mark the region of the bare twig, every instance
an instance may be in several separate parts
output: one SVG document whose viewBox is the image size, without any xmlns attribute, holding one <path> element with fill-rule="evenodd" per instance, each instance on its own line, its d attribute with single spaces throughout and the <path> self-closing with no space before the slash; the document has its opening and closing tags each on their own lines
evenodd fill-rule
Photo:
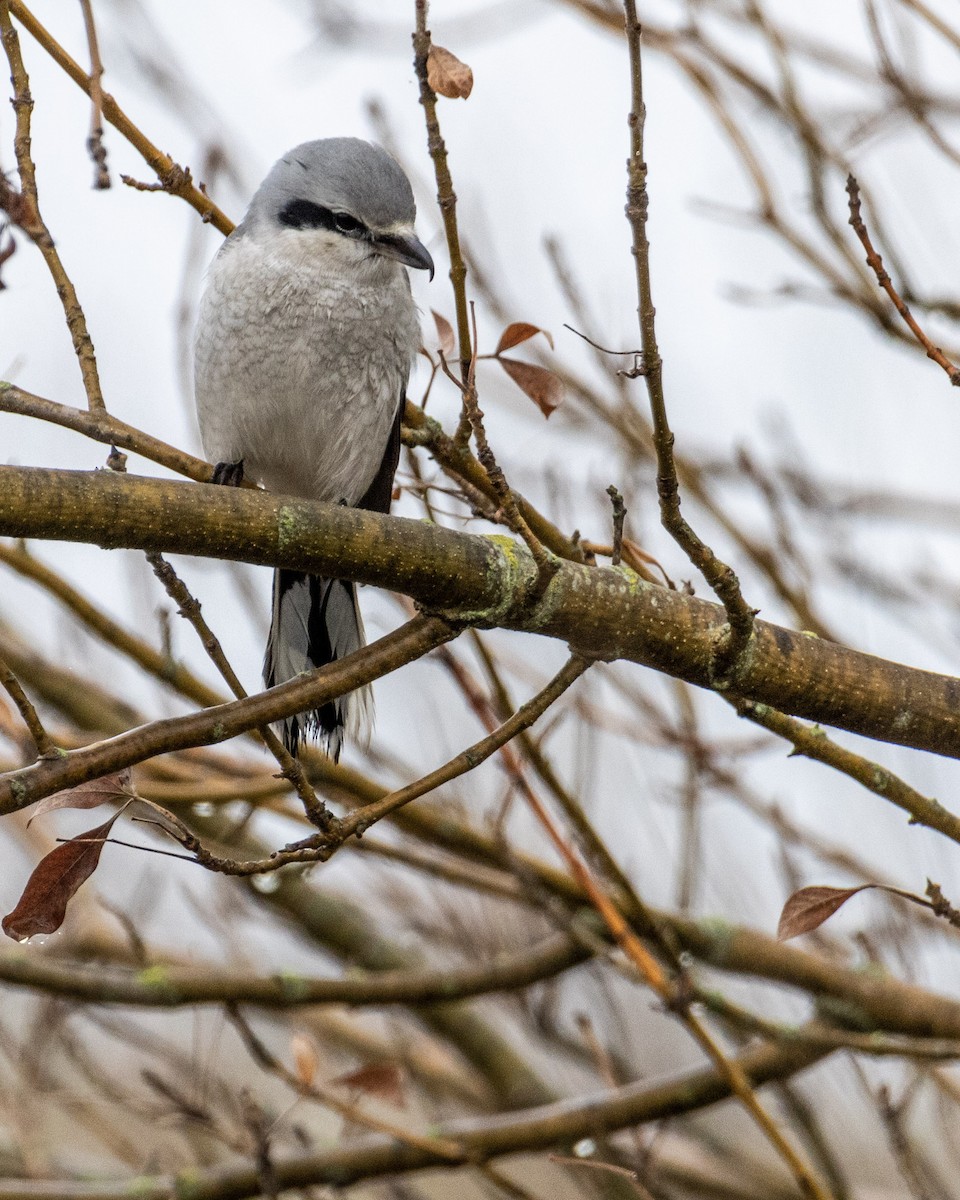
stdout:
<svg viewBox="0 0 960 1200">
<path fill-rule="evenodd" d="M 463 418 L 473 434 L 477 449 L 477 458 L 484 471 L 502 512 L 507 526 L 524 539 L 537 565 L 537 578 L 533 593 L 533 599 L 539 598 L 546 589 L 559 567 L 559 561 L 549 553 L 521 513 L 517 500 L 488 442 L 484 424 L 484 414 L 480 408 L 476 385 L 476 354 L 471 358 L 464 382 L 453 375 L 441 351 L 440 359 L 445 375 L 461 390 Z M 470 307 L 475 343 L 476 327 L 475 312 L 472 301 Z"/>
<path fill-rule="evenodd" d="M 182 168 L 150 141 L 120 107 L 111 95 L 102 92 L 102 110 L 104 118 L 110 123 L 135 147 L 154 170 L 165 189 L 185 200 L 208 222 L 225 234 L 230 234 L 234 224 L 203 191 L 194 185 L 189 170 Z M 90 77 L 35 17 L 23 0 L 4 0 L 4 4 L 31 35 L 83 91 L 91 95 Z"/>
<path fill-rule="evenodd" d="M 741 698 L 731 698 L 730 702 L 742 716 L 790 742 L 794 754 L 824 763 L 854 779 L 870 791 L 909 814 L 911 823 L 933 829 L 956 842 L 960 842 L 960 818 L 934 799 L 923 795 L 886 768 L 839 745 L 817 726 L 811 727 L 768 706 Z"/>
<path fill-rule="evenodd" d="M 207 654 L 236 698 L 243 699 L 248 695 L 226 657 L 219 641 L 202 615 L 201 606 L 174 570 L 159 553 L 146 553 L 147 561 L 172 600 L 178 605 L 178 611 L 195 629 Z M 300 798 L 310 820 L 321 829 L 328 829 L 332 820 L 332 814 L 318 797 L 307 779 L 301 764 L 287 749 L 268 725 L 259 727 L 258 732 L 267 748 L 277 761 L 285 777 L 290 781 Z"/>
<path fill-rule="evenodd" d="M 7 778 L 15 808 L 21 808 L 50 793 L 175 750 L 216 743 L 287 716 L 369 682 L 423 656 L 438 645 L 456 635 L 456 630 L 439 618 L 417 617 L 407 625 L 345 658 L 262 693 L 191 714 L 149 724 L 116 737 L 45 760 L 18 772 L 15 785 Z"/>
<path fill-rule="evenodd" d="M 0 683 L 10 696 L 20 713 L 32 739 L 39 757 L 54 755 L 58 753 L 58 749 L 45 729 L 34 706 L 25 692 L 16 676 L 4 659 L 0 656 Z"/>
<path fill-rule="evenodd" d="M 590 666 L 590 661 L 573 655 L 547 686 L 485 738 L 466 749 L 445 765 L 422 779 L 343 819 L 342 830 L 359 835 L 375 821 L 393 812 L 401 806 L 474 768 L 495 752 L 507 746 L 510 741 L 535 723 Z"/>
<path fill-rule="evenodd" d="M 589 660 L 573 657 L 548 685 L 487 737 L 461 752 L 448 762 L 420 779 L 371 803 L 358 807 L 353 813 L 334 822 L 328 820 L 322 834 L 315 835 L 277 851 L 262 859 L 239 861 L 211 854 L 189 830 L 181 828 L 176 836 L 197 862 L 213 872 L 235 876 L 250 876 L 270 872 L 294 863 L 326 862 L 350 836 L 360 838 L 372 825 L 410 803 L 474 769 L 498 750 L 505 750 L 511 740 L 528 728 L 547 711 L 590 665 Z"/>
<path fill-rule="evenodd" d="M 729 626 L 718 644 L 713 666 L 715 685 L 719 688 L 728 687 L 741 667 L 753 635 L 755 611 L 744 600 L 736 574 L 714 554 L 681 514 L 678 475 L 673 449 L 674 437 L 668 421 L 662 378 L 662 365 L 657 342 L 647 232 L 647 165 L 644 159 L 645 106 L 643 97 L 641 55 L 641 28 L 637 18 L 635 0 L 626 0 L 624 5 L 631 74 L 632 104 L 629 121 L 632 151 L 628 160 L 627 217 L 631 227 L 637 281 L 638 309 L 643 355 L 642 371 L 651 405 L 657 463 L 657 485 L 663 525 L 703 575 L 725 607 Z"/>
<path fill-rule="evenodd" d="M 56 286 L 79 364 L 89 409 L 94 413 L 105 409 L 93 344 L 75 288 L 64 268 L 57 249 L 40 213 L 35 168 L 31 154 L 31 117 L 33 101 L 29 88 L 29 79 L 23 62 L 18 35 L 10 18 L 11 0 L 0 0 L 0 34 L 10 68 L 14 91 L 13 104 L 16 115 L 16 130 L 14 144 L 21 189 L 17 194 L 0 175 L 0 205 L 40 250 Z"/>
<path fill-rule="evenodd" d="M 465 379 L 476 348 L 471 338 L 465 282 L 467 270 L 460 243 L 457 219 L 457 201 L 447 159 L 447 149 L 441 133 L 437 113 L 437 97 L 428 80 L 428 61 L 432 45 L 430 32 L 427 26 L 428 0 L 415 0 L 416 27 L 413 35 L 414 65 L 419 85 L 420 102 L 424 110 L 427 133 L 427 148 L 433 162 L 437 186 L 437 200 L 443 221 L 451 267 L 450 274 L 454 295 L 459 347 L 461 379 Z M 457 440 L 465 445 L 470 427 L 462 416 Z"/>
<path fill-rule="evenodd" d="M 90 55 L 90 64 L 89 87 L 92 106 L 91 115 L 90 133 L 87 144 L 95 169 L 93 185 L 95 189 L 108 189 L 111 185 L 107 164 L 106 148 L 103 143 L 103 129 L 102 125 L 103 97 L 102 84 L 103 68 L 93 14 L 91 0 L 80 0 Z"/>
<path fill-rule="evenodd" d="M 358 1125 L 389 1136 L 400 1144 L 435 1153 L 442 1159 L 458 1162 L 465 1159 L 465 1149 L 451 1139 L 417 1134 L 404 1127 L 383 1120 L 366 1111 L 360 1104 L 345 1099 L 335 1086 L 318 1082 L 307 1082 L 280 1062 L 257 1035 L 235 1005 L 227 1006 L 227 1014 L 248 1052 L 258 1065 L 281 1079 L 298 1094 L 319 1103 Z"/>
<path fill-rule="evenodd" d="M 919 325 L 898 292 L 883 265 L 882 258 L 873 245 L 861 213 L 860 189 L 852 173 L 847 180 L 847 192 L 849 197 L 850 223 L 866 251 L 867 262 L 876 275 L 878 283 L 887 294 L 904 321 L 930 358 L 946 372 L 953 386 L 960 386 L 960 368 L 948 358 L 939 347 L 935 346 Z"/>
<path fill-rule="evenodd" d="M 611 555 L 611 565 L 615 567 L 620 564 L 623 547 L 623 532 L 626 510 L 622 496 L 616 487 L 611 484 L 606 490 L 610 497 L 613 511 L 613 531 Z"/>
</svg>

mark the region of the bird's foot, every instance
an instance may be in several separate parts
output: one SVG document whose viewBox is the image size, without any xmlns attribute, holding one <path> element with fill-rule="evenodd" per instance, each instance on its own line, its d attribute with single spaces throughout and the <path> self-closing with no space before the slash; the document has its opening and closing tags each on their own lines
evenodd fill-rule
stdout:
<svg viewBox="0 0 960 1200">
<path fill-rule="evenodd" d="M 244 480 L 244 459 L 234 462 L 221 462 L 216 464 L 212 475 L 211 482 L 217 485 L 236 487 L 241 486 Z"/>
</svg>

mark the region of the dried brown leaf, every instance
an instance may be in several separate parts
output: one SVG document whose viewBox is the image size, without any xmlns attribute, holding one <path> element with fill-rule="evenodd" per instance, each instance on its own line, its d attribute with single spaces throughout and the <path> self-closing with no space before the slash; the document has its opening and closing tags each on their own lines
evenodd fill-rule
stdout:
<svg viewBox="0 0 960 1200">
<path fill-rule="evenodd" d="M 41 860 L 34 870 L 15 909 L 2 919 L 2 929 L 7 936 L 20 941 L 35 935 L 55 932 L 63 922 L 68 903 L 97 867 L 103 847 L 118 814 L 105 823 L 58 846 Z"/>
<path fill-rule="evenodd" d="M 407 1107 L 407 1099 L 403 1069 L 395 1062 L 371 1063 L 352 1072 L 334 1078 L 331 1082 L 348 1088 L 355 1092 L 369 1095 L 400 1108 Z"/>
<path fill-rule="evenodd" d="M 635 569 L 637 564 L 645 564 L 656 567 L 661 573 L 665 581 L 669 584 L 670 580 L 662 564 L 653 556 L 647 552 L 636 542 L 624 536 L 621 549 L 623 560 Z"/>
<path fill-rule="evenodd" d="M 448 98 L 468 98 L 473 88 L 473 74 L 471 68 L 446 49 L 434 44 L 428 53 L 427 62 L 427 79 L 430 87 L 438 94 Z"/>
<path fill-rule="evenodd" d="M 40 800 L 31 814 L 28 825 L 36 818 L 49 812 L 62 809 L 75 809 L 80 810 L 91 809 L 115 800 L 128 800 L 136 795 L 131 780 L 131 773 L 128 767 L 120 771 L 81 783 L 74 787 L 55 793 Z"/>
<path fill-rule="evenodd" d="M 127 816 L 142 823 L 152 825 L 160 829 L 182 845 L 189 845 L 193 836 L 187 826 L 176 815 L 157 803 L 136 795 L 125 810 Z"/>
<path fill-rule="evenodd" d="M 430 309 L 435 322 L 440 350 L 446 358 L 452 358 L 456 347 L 454 329 L 449 321 L 435 310 Z"/>
<path fill-rule="evenodd" d="M 777 937 L 781 940 L 786 940 L 818 928 L 854 895 L 865 890 L 878 890 L 901 898 L 923 907 L 936 909 L 930 900 L 911 892 L 887 885 L 869 883 L 850 888 L 838 888 L 823 886 L 813 886 L 802 888 L 790 896 L 784 906 L 778 925 Z"/>
<path fill-rule="evenodd" d="M 524 322 L 516 322 L 507 326 L 502 333 L 495 352 L 498 355 L 532 338 L 538 334 L 542 334 L 554 350 L 554 343 L 552 335 L 546 330 L 532 324 Z"/>
<path fill-rule="evenodd" d="M 824 886 L 812 886 L 801 888 L 790 896 L 784 905 L 778 925 L 777 935 L 780 940 L 786 940 L 818 928 L 854 895 L 875 885 L 868 884 L 850 888 L 840 888 Z"/>
<path fill-rule="evenodd" d="M 498 357 L 497 360 L 506 372 L 528 397 L 536 403 L 545 417 L 549 417 L 562 401 L 564 390 L 563 383 L 557 375 L 544 368 L 505 357 Z"/>
<path fill-rule="evenodd" d="M 295 1073 L 298 1079 L 304 1086 L 309 1087 L 314 1083 L 319 1065 L 319 1056 L 313 1040 L 304 1033 L 295 1033 L 291 1038 L 291 1051 L 294 1063 Z"/>
</svg>

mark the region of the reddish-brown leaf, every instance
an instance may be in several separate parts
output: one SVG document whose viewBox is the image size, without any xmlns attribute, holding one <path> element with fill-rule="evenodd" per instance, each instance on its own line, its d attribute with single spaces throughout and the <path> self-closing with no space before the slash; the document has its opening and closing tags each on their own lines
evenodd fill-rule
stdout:
<svg viewBox="0 0 960 1200">
<path fill-rule="evenodd" d="M 436 311 L 431 309 L 437 332 L 440 352 L 448 359 L 453 356 L 456 347 L 454 329 L 448 320 Z"/>
<path fill-rule="evenodd" d="M 896 896 L 923 907 L 934 908 L 931 900 L 908 891 L 888 885 L 869 883 L 850 888 L 838 888 L 823 886 L 813 886 L 802 888 L 789 897 L 783 908 L 778 926 L 778 939 L 785 940 L 816 929 L 838 910 L 851 897 L 865 890 L 876 890 Z"/>
<path fill-rule="evenodd" d="M 294 1062 L 295 1073 L 299 1081 L 307 1087 L 312 1086 L 316 1077 L 319 1064 L 319 1056 L 313 1040 L 307 1035 L 300 1033 L 295 1033 L 291 1038 L 291 1050 Z"/>
<path fill-rule="evenodd" d="M 516 322 L 509 325 L 503 330 L 495 352 L 498 355 L 532 338 L 538 334 L 543 334 L 552 349 L 554 348 L 554 342 L 552 336 L 548 331 L 529 323 L 521 322 Z"/>
<path fill-rule="evenodd" d="M 188 827 L 174 814 L 155 802 L 135 796 L 122 811 L 128 818 L 157 827 L 173 839 L 189 849 L 194 849 L 194 838 Z"/>
<path fill-rule="evenodd" d="M 129 767 L 121 771 L 79 784 L 75 787 L 61 791 L 40 800 L 32 812 L 28 824 L 38 817 L 52 811 L 62 809 L 91 809 L 111 801 L 131 799 L 136 794 L 131 782 L 131 773 Z"/>
<path fill-rule="evenodd" d="M 2 919 L 2 929 L 7 936 L 20 941 L 35 935 L 55 932 L 63 922 L 69 901 L 97 867 L 105 841 L 117 817 L 117 813 L 105 823 L 58 846 L 41 860 L 33 872 L 15 909 Z"/>
<path fill-rule="evenodd" d="M 468 98 L 473 88 L 473 74 L 471 69 L 448 50 L 437 45 L 433 45 L 428 53 L 427 64 L 427 77 L 430 87 L 438 94 L 450 98 Z"/>
<path fill-rule="evenodd" d="M 400 1108 L 406 1108 L 407 1100 L 403 1070 L 398 1064 L 388 1062 L 369 1064 L 349 1073 L 333 1079 L 332 1083 L 347 1087 L 353 1091 L 375 1097 Z"/>
<path fill-rule="evenodd" d="M 790 896 L 784 905 L 778 925 L 777 935 L 780 940 L 786 940 L 818 928 L 855 894 L 876 886 L 868 884 L 850 888 L 840 888 L 824 886 L 812 886 L 801 888 Z"/>
<path fill-rule="evenodd" d="M 545 417 L 549 417 L 562 401 L 564 389 L 563 384 L 558 376 L 544 368 L 505 357 L 498 357 L 497 361 L 526 395 L 536 403 Z"/>
<path fill-rule="evenodd" d="M 644 564 L 656 567 L 663 577 L 664 581 L 670 584 L 670 579 L 661 563 L 630 538 L 623 537 L 621 549 L 623 561 L 639 573 Z"/>
</svg>

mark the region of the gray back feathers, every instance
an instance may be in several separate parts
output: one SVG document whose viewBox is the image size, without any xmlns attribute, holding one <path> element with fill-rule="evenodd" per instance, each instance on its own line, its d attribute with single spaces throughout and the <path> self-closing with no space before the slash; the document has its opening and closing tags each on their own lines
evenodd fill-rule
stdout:
<svg viewBox="0 0 960 1200">
<path fill-rule="evenodd" d="M 393 157 L 380 147 L 358 138 L 336 137 L 303 143 L 287 153 L 273 167 L 253 198 L 244 224 L 265 220 L 275 222 L 286 207 L 293 202 L 305 200 L 332 211 L 349 213 L 372 231 L 386 230 L 398 225 L 413 225 L 416 213 L 413 192 L 405 173 Z"/>
</svg>

